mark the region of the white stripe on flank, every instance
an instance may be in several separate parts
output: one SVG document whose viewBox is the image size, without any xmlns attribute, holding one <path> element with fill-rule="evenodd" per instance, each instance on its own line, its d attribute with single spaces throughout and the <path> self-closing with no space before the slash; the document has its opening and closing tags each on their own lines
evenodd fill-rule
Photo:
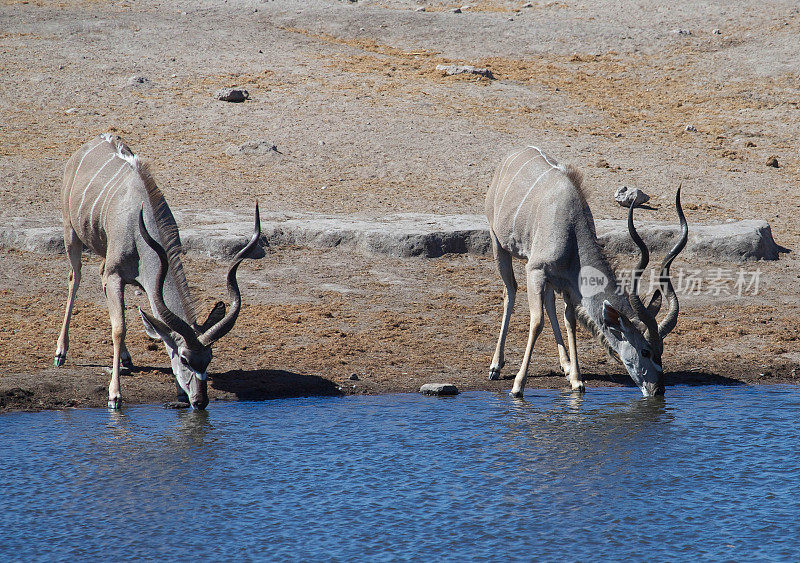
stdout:
<svg viewBox="0 0 800 563">
<path fill-rule="evenodd" d="M 535 146 L 532 146 L 532 145 L 527 148 L 532 148 L 538 151 L 539 153 L 542 157 L 551 167 L 555 168 L 559 168 L 558 164 L 556 163 L 551 162 L 547 155 L 545 155 L 541 149 Z"/>
<path fill-rule="evenodd" d="M 107 217 L 107 212 L 110 207 L 110 204 L 112 200 L 122 187 L 127 185 L 127 181 L 128 175 L 123 175 L 117 183 L 113 190 L 109 190 L 109 194 L 105 199 L 100 212 L 99 220 L 103 222 L 103 229 L 108 233 L 108 226 L 105 221 L 105 217 Z M 128 167 L 122 165 L 122 169 L 135 174 L 135 171 Z"/>
<path fill-rule="evenodd" d="M 500 206 L 495 208 L 496 213 L 499 213 L 502 209 L 503 204 L 506 197 L 515 179 L 520 172 L 529 164 L 534 160 L 540 158 L 540 156 L 534 156 L 521 165 L 517 172 L 512 177 L 509 181 L 504 192 L 503 198 L 501 199 Z"/>
<path fill-rule="evenodd" d="M 86 195 L 94 180 L 110 162 L 116 158 L 116 155 L 114 155 L 106 161 L 97 171 L 87 184 L 84 190 L 79 207 L 78 206 L 77 213 L 79 217 L 84 204 Z"/>
<path fill-rule="evenodd" d="M 69 190 L 69 198 L 71 201 L 71 195 L 74 188 L 75 181 L 79 170 L 84 160 L 88 155 L 91 152 L 96 148 L 100 146 L 106 139 L 101 135 L 99 138 L 99 142 L 87 150 L 82 157 L 78 164 L 73 173 L 73 180 Z"/>
<path fill-rule="evenodd" d="M 511 231 L 512 233 L 516 232 L 516 221 L 520 211 L 524 204 L 527 198 L 533 190 L 538 182 L 542 177 L 553 169 L 557 169 L 556 167 L 552 167 L 541 174 L 536 180 L 525 195 L 520 203 L 519 207 L 517 209 L 512 222 L 512 227 Z"/>
<path fill-rule="evenodd" d="M 527 151 L 527 147 L 526 147 L 508 156 L 504 162 L 498 175 L 498 184 L 496 188 L 494 199 L 494 205 L 497 209 L 497 200 L 498 194 L 500 190 L 501 182 L 504 174 L 510 167 L 512 162 L 520 155 Z"/>
<path fill-rule="evenodd" d="M 95 209 L 97 205 L 104 193 L 107 188 L 109 188 L 114 180 L 119 175 L 121 171 L 125 169 L 125 164 L 121 163 L 119 168 L 117 172 L 112 176 L 106 184 L 100 191 L 90 211 L 90 218 L 89 216 L 90 225 L 94 225 L 93 215 Z"/>
</svg>

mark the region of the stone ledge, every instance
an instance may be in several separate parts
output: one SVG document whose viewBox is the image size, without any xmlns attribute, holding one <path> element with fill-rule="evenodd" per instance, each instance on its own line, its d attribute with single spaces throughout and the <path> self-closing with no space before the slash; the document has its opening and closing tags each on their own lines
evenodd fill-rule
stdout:
<svg viewBox="0 0 800 563">
<path fill-rule="evenodd" d="M 262 244 L 266 246 L 297 246 L 322 249 L 341 247 L 358 251 L 402 257 L 436 257 L 449 253 L 491 254 L 487 220 L 481 215 L 445 215 L 405 213 L 376 218 L 363 218 L 306 213 L 273 213 L 262 215 Z M 784 249 L 775 243 L 768 222 L 760 220 L 747 220 L 710 225 L 691 225 L 686 254 L 723 261 L 776 260 Z M 186 252 L 200 252 L 217 259 L 229 258 L 246 243 L 252 231 L 252 218 L 240 213 L 221 211 L 175 211 Z M 41 253 L 63 253 L 63 233 L 60 225 L 27 218 L 4 217 L 0 226 L 0 246 Z M 634 253 L 635 248 L 627 232 L 626 220 L 596 220 L 599 238 L 611 254 Z M 637 229 L 653 253 L 666 253 L 674 244 L 680 232 L 676 225 L 642 223 Z"/>
</svg>

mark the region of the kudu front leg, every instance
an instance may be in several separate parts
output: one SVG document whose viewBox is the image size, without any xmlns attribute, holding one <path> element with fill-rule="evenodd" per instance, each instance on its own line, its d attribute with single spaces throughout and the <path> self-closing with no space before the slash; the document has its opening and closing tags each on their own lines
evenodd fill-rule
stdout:
<svg viewBox="0 0 800 563">
<path fill-rule="evenodd" d="M 544 297 L 544 305 L 552 328 L 558 351 L 560 366 L 564 374 L 569 378 L 570 372 L 570 358 L 565 347 L 556 311 L 555 298 L 554 292 L 552 288 L 547 288 Z"/>
<path fill-rule="evenodd" d="M 500 334 L 490 367 L 489 380 L 498 380 L 500 377 L 500 373 L 505 363 L 504 356 L 504 350 L 505 342 L 509 326 L 510 317 L 513 310 L 517 291 L 517 285 L 513 270 L 512 259 L 511 255 L 507 252 L 501 249 L 497 243 L 493 241 L 495 245 L 495 255 L 499 272 L 504 283 L 504 298 L 503 313 Z"/>
<path fill-rule="evenodd" d="M 567 331 L 568 351 L 571 362 L 570 368 L 567 375 L 573 390 L 584 392 L 585 388 L 584 383 L 580 371 L 577 353 L 576 332 L 577 324 L 575 307 L 567 302 L 565 310 L 564 317 Z"/>
<path fill-rule="evenodd" d="M 527 288 L 530 313 L 530 323 L 529 334 L 525 353 L 518 373 L 515 378 L 510 395 L 519 398 L 523 396 L 526 379 L 533 348 L 537 339 L 541 332 L 543 326 L 544 286 L 543 273 L 537 270 L 528 272 L 527 283 Z"/>
<path fill-rule="evenodd" d="M 120 385 L 120 368 L 123 350 L 127 352 L 125 345 L 126 326 L 124 312 L 124 285 L 119 277 L 111 274 L 104 282 L 104 288 L 107 300 L 112 329 L 113 351 L 114 349 L 111 380 L 109 384 L 109 392 L 108 407 L 114 409 L 120 408 L 122 404 Z"/>
<path fill-rule="evenodd" d="M 69 276 L 68 289 L 68 294 L 63 322 L 57 343 L 54 363 L 56 367 L 63 366 L 66 359 L 69 343 L 69 324 L 71 319 L 75 298 L 80 285 L 81 275 L 81 255 L 83 247 L 82 243 L 78 238 L 76 233 L 70 229 L 70 233 L 65 233 L 66 248 L 71 267 Z"/>
</svg>

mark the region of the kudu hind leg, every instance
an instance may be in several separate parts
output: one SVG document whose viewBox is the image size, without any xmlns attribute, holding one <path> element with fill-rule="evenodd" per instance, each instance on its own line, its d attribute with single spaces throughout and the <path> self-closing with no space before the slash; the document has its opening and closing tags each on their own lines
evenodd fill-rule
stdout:
<svg viewBox="0 0 800 563">
<path fill-rule="evenodd" d="M 556 342 L 558 351 L 560 365 L 563 372 L 568 378 L 570 374 L 570 358 L 565 347 L 557 315 L 555 301 L 555 295 L 553 289 L 549 287 L 545 290 L 544 299 L 544 305 L 554 334 L 554 338 Z"/>
<path fill-rule="evenodd" d="M 571 363 L 568 375 L 569 380 L 573 390 L 580 391 L 584 391 L 585 387 L 583 381 L 580 371 L 577 354 L 576 329 L 577 328 L 575 307 L 567 303 L 565 308 L 564 317 L 566 326 L 568 346 L 568 352 Z"/>
<path fill-rule="evenodd" d="M 493 242 L 498 270 L 504 283 L 504 307 L 500 333 L 496 348 L 494 353 L 490 367 L 489 380 L 499 380 L 500 372 L 505 363 L 504 356 L 504 348 L 510 320 L 510 317 L 513 310 L 517 291 L 517 283 L 514 274 L 511 254 L 501 248 L 493 238 Z"/>
<path fill-rule="evenodd" d="M 530 323 L 529 334 L 525 352 L 519 371 L 516 376 L 510 394 L 514 397 L 521 397 L 523 396 L 527 373 L 533 349 L 536 341 L 542 330 L 544 311 L 543 312 L 545 290 L 544 285 L 544 274 L 539 270 L 528 271 L 527 280 L 527 289 L 530 312 Z"/>
<path fill-rule="evenodd" d="M 54 364 L 58 367 L 63 366 L 65 362 L 69 345 L 69 326 L 72 314 L 75 298 L 79 288 L 81 277 L 81 257 L 83 246 L 76 233 L 71 228 L 69 233 L 65 233 L 65 244 L 67 253 L 71 266 L 68 285 L 68 294 L 62 327 L 58 338 Z"/>
<path fill-rule="evenodd" d="M 120 384 L 120 366 L 122 358 L 122 351 L 126 349 L 125 344 L 126 326 L 124 312 L 124 285 L 119 277 L 114 274 L 104 279 L 103 283 L 107 301 L 112 328 L 112 337 L 114 354 L 113 359 L 111 380 L 109 384 L 109 394 L 108 407 L 115 409 L 120 408 L 122 403 Z"/>
</svg>

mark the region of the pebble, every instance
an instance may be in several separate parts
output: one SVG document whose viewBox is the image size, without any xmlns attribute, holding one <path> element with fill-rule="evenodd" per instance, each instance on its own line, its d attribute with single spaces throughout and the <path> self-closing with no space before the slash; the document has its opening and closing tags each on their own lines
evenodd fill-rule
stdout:
<svg viewBox="0 0 800 563">
<path fill-rule="evenodd" d="M 767 158 L 766 162 L 766 166 L 770 167 L 779 168 L 780 166 L 777 157 L 773 156 L 771 156 Z"/>
<path fill-rule="evenodd" d="M 690 132 L 697 132 L 697 128 L 693 125 L 690 124 L 685 126 L 685 131 Z"/>
<path fill-rule="evenodd" d="M 143 76 L 135 75 L 128 78 L 128 85 L 133 86 L 150 86 L 150 80 Z"/>
<path fill-rule="evenodd" d="M 359 376 L 355 373 L 351 373 L 348 379 L 354 381 L 358 381 L 360 380 Z"/>
<path fill-rule="evenodd" d="M 225 88 L 217 92 L 216 96 L 217 100 L 235 103 L 239 103 L 249 99 L 249 94 L 247 90 L 238 88 Z"/>
<path fill-rule="evenodd" d="M 225 152 L 228 156 L 233 156 L 242 154 L 247 155 L 264 155 L 276 153 L 281 154 L 276 145 L 266 140 L 249 140 L 238 146 L 234 145 L 230 145 Z"/>
<path fill-rule="evenodd" d="M 173 401 L 164 403 L 164 409 L 187 409 L 191 406 L 189 403 L 181 401 Z"/>
<path fill-rule="evenodd" d="M 672 33 L 679 35 L 684 35 L 688 36 L 693 35 L 691 31 L 687 29 L 676 29 L 672 31 L 674 32 Z"/>
</svg>

